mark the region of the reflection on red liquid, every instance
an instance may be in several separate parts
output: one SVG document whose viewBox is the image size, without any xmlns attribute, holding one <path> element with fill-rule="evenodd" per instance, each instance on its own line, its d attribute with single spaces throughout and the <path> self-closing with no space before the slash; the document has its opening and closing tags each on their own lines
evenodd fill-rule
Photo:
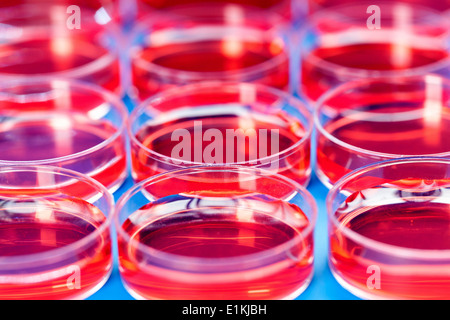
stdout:
<svg viewBox="0 0 450 320">
<path fill-rule="evenodd" d="M 163 41 L 159 44 L 155 41 L 154 45 L 139 49 L 132 57 L 132 65 L 133 83 L 141 100 L 170 87 L 197 82 L 211 80 L 239 81 L 260 83 L 284 90 L 288 90 L 289 78 L 289 60 L 287 49 L 281 39 L 270 39 L 260 40 L 261 33 L 253 39 L 241 36 L 238 32 L 247 32 L 246 29 L 238 30 L 234 29 L 228 36 L 225 28 L 223 28 L 213 37 L 220 38 L 211 40 L 206 36 L 202 39 L 192 40 L 186 39 L 186 42 L 178 42 L 170 43 Z M 194 36 L 195 29 L 190 31 L 186 38 Z M 204 28 L 199 28 L 197 32 L 205 32 Z M 153 33 L 156 40 L 157 33 Z M 222 32 L 224 37 L 220 39 Z M 253 32 L 250 28 L 249 32 Z"/>
<path fill-rule="evenodd" d="M 308 219 L 297 206 L 256 194 L 238 200 L 240 204 L 227 205 L 228 198 L 211 198 L 198 194 L 192 195 L 176 195 L 161 199 L 154 203 L 143 207 L 131 215 L 122 226 L 131 239 L 127 242 L 119 235 L 119 259 L 123 278 L 127 286 L 136 295 L 150 299 L 277 299 L 295 297 L 309 281 L 312 270 L 312 234 L 303 239 L 301 233 L 309 224 Z M 164 263 L 158 257 L 136 248 L 134 242 L 138 242 L 154 250 L 175 255 L 175 259 L 197 258 L 205 261 L 196 263 L 172 261 L 172 267 L 165 268 Z M 284 244 L 290 240 L 293 245 L 269 254 L 268 251 Z M 229 264 L 226 259 L 239 259 L 239 263 Z M 253 255 L 262 254 L 259 259 L 249 259 Z M 212 267 L 206 261 L 219 264 Z M 293 218 L 289 224 L 284 220 Z M 161 218 L 155 219 L 155 213 Z"/>
<path fill-rule="evenodd" d="M 4 4 L 0 5 L 0 21 L 2 25 L 0 32 L 0 77 L 5 77 L 5 81 L 17 77 L 25 77 L 29 79 L 37 77 L 55 77 L 73 79 L 92 83 L 119 94 L 120 88 L 119 61 L 114 51 L 117 44 L 113 34 L 116 30 L 111 17 L 106 10 L 99 9 L 97 4 L 80 1 L 69 2 L 63 1 L 58 2 L 50 1 L 37 2 L 33 1 L 23 1 L 11 6 Z M 70 5 L 78 6 L 79 10 L 75 12 L 68 10 Z"/>
<path fill-rule="evenodd" d="M 0 124 L 0 161 L 8 161 L 13 164 L 22 161 L 29 161 L 67 168 L 90 176 L 112 190 L 119 186 L 126 177 L 126 158 L 123 135 L 115 123 L 119 113 L 97 95 L 79 94 L 76 89 L 69 91 L 57 86 L 50 90 L 45 82 L 30 86 L 37 92 L 34 96 L 31 92 L 16 97 L 28 98 L 15 100 L 13 94 L 9 97 L 11 101 L 6 100 L 1 103 L 0 114 L 4 119 Z M 17 87 L 25 93 L 30 87 Z M 41 96 L 41 100 L 33 101 L 33 97 Z M 12 92 L 13 88 L 5 89 Z"/>
<path fill-rule="evenodd" d="M 442 254 L 440 259 L 428 260 L 396 255 L 396 250 L 393 246 L 386 251 L 365 247 L 363 243 L 352 240 L 340 229 L 333 225 L 330 234 L 330 261 L 333 272 L 356 292 L 359 296 L 398 299 L 448 299 L 450 295 L 450 276 L 448 272 L 450 265 L 449 255 Z M 450 208 L 444 197 L 416 196 L 396 200 L 400 190 L 384 188 L 377 189 L 373 188 L 359 193 L 352 204 L 353 199 L 335 213 L 344 227 L 364 237 L 385 244 L 407 249 L 435 250 L 436 255 L 440 255 L 439 250 L 450 250 Z M 378 198 L 378 205 L 361 205 L 361 201 L 374 203 L 373 198 Z M 377 270 L 376 278 L 369 278 L 374 275 L 374 270 Z M 355 210 L 351 207 L 356 205 Z"/>
<path fill-rule="evenodd" d="M 106 7 L 117 1 L 115 0 L 39 0 L 40 5 L 47 5 L 49 4 L 65 6 L 75 5 L 79 6 L 83 8 L 88 8 L 91 10 L 97 10 L 103 7 Z M 32 5 L 36 3 L 36 0 L 2 0 L 1 7 L 10 7 L 20 5 Z"/>
<path fill-rule="evenodd" d="M 162 9 L 166 9 L 171 7 L 204 3 L 212 3 L 210 4 L 219 3 L 224 3 L 244 5 L 251 6 L 257 8 L 268 8 L 275 7 L 284 1 L 277 0 L 264 0 L 266 1 L 255 0 L 196 0 L 141 0 L 141 2 L 152 7 Z"/>
<path fill-rule="evenodd" d="M 86 81 L 100 86 L 108 90 L 117 92 L 120 84 L 119 67 L 118 61 L 104 48 L 92 43 L 92 39 L 81 37 L 67 38 L 63 37 L 48 39 L 34 39 L 9 44 L 5 43 L 0 45 L 0 76 L 14 76 L 33 77 L 34 75 L 49 76 L 70 77 L 82 81 Z M 90 72 L 81 72 L 87 68 L 91 69 Z"/>
<path fill-rule="evenodd" d="M 415 47 L 410 44 L 405 47 L 400 47 L 394 43 L 366 43 L 343 46 L 320 48 L 316 49 L 309 53 L 303 58 L 302 65 L 302 89 L 305 95 L 313 101 L 317 101 L 320 96 L 336 86 L 345 82 L 367 77 L 378 77 L 377 72 L 398 71 L 398 75 L 424 67 L 427 67 L 450 58 L 450 53 L 441 48 L 437 47 L 430 48 L 426 47 Z M 345 71 L 339 68 L 347 68 Z"/>
<path fill-rule="evenodd" d="M 450 9 L 450 0 L 440 0 L 436 1 L 420 0 L 400 0 L 396 2 L 409 4 L 414 5 L 418 5 L 432 8 L 433 9 L 441 11 L 445 11 Z M 309 0 L 309 10 L 311 14 L 321 9 L 346 4 L 353 4 L 356 2 L 353 0 Z M 378 5 L 372 1 L 367 1 L 367 7 L 371 5 Z M 361 1 L 358 1 L 358 4 L 361 4 Z"/>
<path fill-rule="evenodd" d="M 21 161 L 44 160 L 68 156 L 85 151 L 98 145 L 116 133 L 116 129 L 111 126 L 108 122 L 94 121 L 90 119 L 77 117 L 71 120 L 66 117 L 54 117 L 53 119 L 27 120 L 11 122 L 3 122 L 0 126 L 0 159 L 10 161 Z M 120 137 L 114 144 L 94 152 L 88 157 L 80 157 L 71 161 L 55 161 L 56 163 L 73 170 L 87 174 L 107 187 L 112 187 L 124 179 L 124 173 L 126 169 L 125 156 L 123 142 Z"/>
<path fill-rule="evenodd" d="M 43 196 L 44 191 L 40 191 L 40 197 L 30 199 L 23 196 L 27 191 L 20 190 L 21 199 L 17 199 L 17 192 L 7 195 L 2 191 L 2 195 L 7 197 L 2 200 L 0 210 L 0 256 L 3 261 L 0 265 L 0 299 L 12 299 L 16 300 L 35 299 L 43 300 L 83 298 L 91 294 L 108 278 L 112 265 L 111 244 L 108 228 L 91 241 L 80 247 L 73 247 L 69 253 L 53 256 L 51 250 L 63 248 L 87 237 L 97 230 L 105 222 L 105 217 L 101 211 L 91 204 L 80 199 L 62 195 L 55 191 L 59 196 L 51 196 L 52 192 L 48 189 L 48 196 Z M 38 257 L 18 264 L 7 263 L 11 258 L 20 259 L 33 254 L 49 255 L 38 263 Z"/>
<path fill-rule="evenodd" d="M 264 120 L 256 117 L 241 118 L 238 114 L 232 114 L 232 107 L 227 109 L 230 113 L 229 115 L 205 116 L 194 119 L 184 118 L 157 125 L 143 126 L 135 136 L 142 146 L 133 142 L 131 147 L 133 176 L 135 180 L 140 181 L 151 176 L 184 166 L 190 166 L 201 163 L 239 163 L 250 166 L 255 166 L 276 172 L 304 185 L 309 181 L 310 169 L 310 146 L 308 142 L 297 144 L 307 133 L 305 129 L 299 121 L 293 117 L 284 119 L 283 114 L 267 116 Z M 188 140 L 172 135 L 180 129 L 188 135 Z M 215 133 L 215 137 L 208 137 L 211 132 Z M 153 152 L 145 150 L 142 145 L 149 149 Z M 290 152 L 285 151 L 291 148 Z M 201 126 L 197 125 L 201 121 Z"/>
<path fill-rule="evenodd" d="M 216 15 L 220 15 L 232 8 L 242 11 L 242 14 L 249 15 L 255 15 L 266 16 L 275 14 L 289 20 L 295 17 L 296 11 L 298 10 L 292 0 L 266 0 L 262 1 L 256 0 L 174 0 L 138 0 L 138 9 L 143 15 L 144 13 L 151 14 L 172 13 L 190 17 L 210 17 Z"/>
<path fill-rule="evenodd" d="M 362 107 L 358 109 L 345 111 L 339 116 L 325 124 L 323 129 L 341 142 L 326 137 L 323 133 L 318 133 L 317 158 L 318 170 L 325 180 L 332 184 L 349 172 L 353 170 L 371 163 L 391 157 L 384 155 L 363 155 L 362 152 L 370 153 L 371 152 L 394 155 L 393 157 L 420 155 L 428 155 L 446 153 L 450 151 L 450 140 L 446 137 L 450 136 L 450 116 L 449 109 L 442 106 L 440 101 L 428 116 L 422 104 L 410 103 L 410 108 L 405 104 L 396 103 L 388 104 L 382 107 L 378 106 L 374 103 L 373 107 Z"/>
</svg>

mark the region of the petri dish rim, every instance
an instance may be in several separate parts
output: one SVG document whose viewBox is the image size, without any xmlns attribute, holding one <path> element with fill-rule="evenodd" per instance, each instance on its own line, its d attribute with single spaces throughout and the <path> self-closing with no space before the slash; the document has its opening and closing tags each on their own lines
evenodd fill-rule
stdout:
<svg viewBox="0 0 450 320">
<path fill-rule="evenodd" d="M 172 165 L 176 165 L 172 157 L 166 156 L 146 147 L 138 140 L 133 132 L 132 127 L 135 120 L 146 110 L 153 111 L 155 114 L 160 113 L 151 106 L 164 101 L 167 97 L 171 98 L 171 92 L 178 96 L 185 92 L 190 92 L 217 87 L 222 88 L 225 86 L 234 88 L 243 85 L 256 87 L 256 91 L 264 91 L 284 100 L 297 109 L 307 120 L 307 129 L 304 136 L 298 141 L 288 148 L 281 151 L 276 154 L 257 159 L 255 160 L 264 163 L 283 159 L 295 152 L 298 147 L 307 143 L 311 140 L 313 129 L 313 122 L 312 115 L 308 108 L 306 103 L 299 99 L 281 90 L 260 84 L 232 82 L 212 81 L 196 83 L 179 87 L 171 88 L 156 94 L 145 100 L 132 111 L 127 121 L 127 130 L 130 140 L 155 159 L 160 162 L 169 163 Z M 201 166 L 207 163 L 191 161 L 183 161 L 183 164 L 177 164 L 181 168 L 192 166 Z M 249 160 L 244 162 L 222 163 L 216 165 L 241 165 L 248 164 Z"/>
<path fill-rule="evenodd" d="M 265 170 L 233 165 L 203 165 L 193 167 L 173 170 L 156 175 L 146 179 L 136 184 L 130 189 L 125 192 L 116 203 L 113 218 L 116 231 L 125 241 L 128 244 L 132 243 L 134 248 L 145 253 L 155 256 L 159 259 L 173 263 L 180 262 L 184 264 L 188 264 L 204 266 L 231 265 L 241 265 L 243 260 L 248 261 L 252 261 L 271 257 L 276 252 L 281 252 L 290 248 L 297 243 L 300 236 L 303 240 L 313 234 L 317 219 L 318 209 L 315 200 L 306 188 L 294 181 L 281 175 Z M 295 238 L 267 250 L 261 252 L 228 258 L 199 258 L 169 253 L 150 247 L 132 239 L 123 229 L 119 219 L 120 212 L 131 197 L 135 195 L 148 185 L 169 179 L 181 175 L 192 173 L 215 172 L 229 172 L 242 173 L 242 171 L 251 174 L 255 174 L 267 177 L 273 177 L 295 188 L 295 192 L 301 195 L 308 203 L 311 207 L 311 219 L 308 218 L 309 224 L 302 232 L 297 234 Z M 149 200 L 149 203 L 153 202 Z"/>
<path fill-rule="evenodd" d="M 330 190 L 326 198 L 326 208 L 328 219 L 340 232 L 353 241 L 373 250 L 388 256 L 396 256 L 409 259 L 425 260 L 433 261 L 446 259 L 450 259 L 450 249 L 445 250 L 415 249 L 387 244 L 364 236 L 342 225 L 335 216 L 335 212 L 332 209 L 332 202 L 334 197 L 339 193 L 339 189 L 347 183 L 361 175 L 373 170 L 391 166 L 415 163 L 439 163 L 450 166 L 450 159 L 446 159 L 433 157 L 428 157 L 409 157 L 393 159 L 378 162 L 364 166 L 347 174 L 337 181 Z"/>
<path fill-rule="evenodd" d="M 0 268 L 5 265 L 14 264 L 35 263 L 37 264 L 42 263 L 51 258 L 57 258 L 68 254 L 72 254 L 76 248 L 83 247 L 96 239 L 109 229 L 112 223 L 114 204 L 114 199 L 112 195 L 105 186 L 88 176 L 72 170 L 64 168 L 52 166 L 32 165 L 14 165 L 10 166 L 0 166 L 0 174 L 6 172 L 39 172 L 51 174 L 61 175 L 81 181 L 89 184 L 102 193 L 102 197 L 106 198 L 108 209 L 107 213 L 102 212 L 105 217 L 105 221 L 91 233 L 85 237 L 70 244 L 56 249 L 53 249 L 38 253 L 22 255 L 10 257 L 0 257 Z M 26 187 L 29 189 L 42 189 L 38 187 Z"/>
<path fill-rule="evenodd" d="M 388 82 L 393 83 L 392 79 L 386 78 L 381 78 L 377 79 L 361 79 L 347 82 L 336 87 L 321 96 L 314 106 L 313 118 L 314 126 L 317 130 L 329 140 L 334 143 L 352 151 L 371 156 L 375 156 L 390 159 L 394 159 L 402 157 L 450 157 L 450 151 L 438 153 L 419 155 L 406 155 L 386 153 L 366 149 L 352 145 L 335 137 L 324 128 L 319 119 L 321 107 L 331 98 L 334 98 L 336 95 L 344 93 L 348 90 L 357 88 L 362 85 L 366 85 L 374 83 Z M 426 83 L 426 75 L 421 77 L 404 77 L 409 82 L 421 82 Z M 450 79 L 439 76 L 444 86 L 450 90 Z"/>
<path fill-rule="evenodd" d="M 110 145 L 115 140 L 121 136 L 123 136 L 126 130 L 126 124 L 128 113 L 123 102 L 111 92 L 96 85 L 84 82 L 62 78 L 49 78 L 45 77 L 40 79 L 25 79 L 17 80 L 4 84 L 0 84 L 0 93 L 2 92 L 2 88 L 6 88 L 10 89 L 14 87 L 40 85 L 46 85 L 51 90 L 59 90 L 51 87 L 51 82 L 67 83 L 69 88 L 74 88 L 85 92 L 88 94 L 94 94 L 100 97 L 105 101 L 110 102 L 113 107 L 118 111 L 121 117 L 121 123 L 116 132 L 107 139 L 96 145 L 87 149 L 66 156 L 37 160 L 22 160 L 18 161 L 6 160 L 0 160 L 0 166 L 9 165 L 41 165 L 54 164 L 63 161 L 73 160 L 90 154 Z"/>
</svg>

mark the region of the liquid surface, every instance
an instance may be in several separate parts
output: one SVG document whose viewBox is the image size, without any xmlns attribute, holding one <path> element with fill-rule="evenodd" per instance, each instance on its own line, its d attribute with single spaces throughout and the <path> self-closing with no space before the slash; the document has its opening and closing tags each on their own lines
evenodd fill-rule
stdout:
<svg viewBox="0 0 450 320">
<path fill-rule="evenodd" d="M 430 66 L 435 63 L 449 58 L 450 56 L 445 50 L 438 48 L 424 48 L 408 47 L 399 49 L 395 43 L 365 43 L 338 47 L 320 48 L 313 51 L 304 58 L 302 66 L 302 90 L 311 100 L 316 101 L 324 93 L 336 86 L 348 81 L 356 80 L 365 76 L 360 76 L 356 74 L 348 75 L 342 72 L 337 73 L 340 67 L 353 69 L 362 71 L 366 70 L 371 77 L 377 77 L 377 71 L 399 71 Z M 321 65 L 321 60 L 332 64 L 329 70 Z"/>
<path fill-rule="evenodd" d="M 15 74 L 38 74 L 53 73 L 80 67 L 92 62 L 108 53 L 106 49 L 84 40 L 75 38 L 65 42 L 63 37 L 52 40 L 46 39 L 35 39 L 6 45 L 4 44 L 0 46 L 0 73 Z"/>
<path fill-rule="evenodd" d="M 263 159 L 269 156 L 278 154 L 293 146 L 303 138 L 306 132 L 299 120 L 283 113 L 267 116 L 248 114 L 242 117 L 242 112 L 246 113 L 245 108 L 227 107 L 226 104 L 221 112 L 229 115 L 209 116 L 211 108 L 205 107 L 203 113 L 199 113 L 194 119 L 187 117 L 162 123 L 150 122 L 137 132 L 136 137 L 145 147 L 161 155 L 175 159 L 183 163 L 243 163 L 257 165 L 268 170 L 275 170 L 303 184 L 309 179 L 309 144 L 305 143 L 293 149 L 284 159 L 282 155 L 272 158 L 268 161 Z M 176 165 L 172 162 L 160 161 L 138 146 L 133 145 L 132 149 L 133 167 L 138 180 L 153 175 L 157 172 L 163 172 Z M 219 111 L 221 107 L 213 107 Z"/>
<path fill-rule="evenodd" d="M 266 214 L 244 208 L 240 213 L 234 207 L 213 207 L 214 214 L 204 214 L 205 209 L 200 207 L 196 210 L 190 210 L 186 212 L 179 212 L 145 225 L 134 225 L 133 221 L 137 218 L 139 222 L 143 220 L 142 215 L 149 215 L 156 210 L 160 210 L 169 205 L 162 200 L 160 205 L 153 205 L 142 208 L 124 223 L 125 230 L 132 235 L 134 239 L 150 247 L 169 253 L 191 257 L 216 258 L 233 257 L 245 255 L 264 251 L 287 242 L 298 235 L 298 231 L 292 227 Z M 292 206 L 278 201 L 265 206 L 280 210 L 286 210 L 287 215 L 301 210 Z M 176 202 L 180 205 L 187 204 L 192 200 L 201 205 L 201 199 L 182 196 L 170 197 L 170 203 L 173 207 Z M 303 228 L 307 223 L 307 219 L 304 215 L 300 224 Z M 238 214 L 244 215 L 244 219 L 240 220 Z"/>
<path fill-rule="evenodd" d="M 450 250 L 450 203 L 448 203 L 449 190 L 430 187 L 415 191 L 402 191 L 386 187 L 367 189 L 351 196 L 336 214 L 343 225 L 358 234 L 381 243 L 406 249 L 425 250 L 435 250 L 437 257 L 440 250 Z M 381 251 L 372 249 L 361 242 L 350 239 L 338 228 L 333 227 L 330 236 L 330 258 L 332 270 L 348 287 L 351 291 L 364 298 L 417 299 L 446 299 L 450 298 L 449 275 L 450 261 L 447 254 L 442 253 L 442 259 L 408 258 L 409 256 L 397 255 L 395 249 Z"/>
<path fill-rule="evenodd" d="M 92 149 L 102 143 L 116 133 L 117 129 L 107 121 L 94 120 L 79 114 L 71 114 L 51 115 L 54 111 L 34 113 L 27 114 L 26 112 L 20 113 L 9 118 L 6 111 L 5 119 L 0 124 L 0 160 L 15 161 L 49 160 L 62 157 L 69 156 L 91 149 L 91 150 L 90 156 L 75 157 L 72 161 L 62 160 L 55 161 L 53 165 L 61 165 L 65 167 L 91 176 L 109 188 L 114 188 L 124 179 L 126 163 L 123 142 L 120 137 L 110 143 L 109 147 L 99 148 L 94 151 Z"/>
<path fill-rule="evenodd" d="M 315 50 L 312 54 L 317 57 L 327 62 L 340 66 L 365 70 L 378 70 L 382 71 L 391 70 L 400 70 L 410 68 L 415 68 L 428 65 L 446 58 L 450 55 L 444 51 L 437 49 L 424 49 L 412 47 L 408 48 L 409 52 L 405 55 L 404 60 L 397 61 L 395 57 L 395 43 L 389 44 L 360 44 Z"/>
<path fill-rule="evenodd" d="M 161 199 L 151 205 L 146 205 L 131 215 L 123 224 L 123 228 L 130 237 L 151 248 L 183 257 L 216 259 L 233 258 L 242 258 L 242 265 L 234 271 L 235 278 L 225 282 L 213 274 L 232 271 L 218 271 L 225 267 L 221 265 L 210 271 L 203 270 L 205 277 L 201 282 L 191 282 L 191 277 L 198 277 L 204 268 L 198 265 L 193 273 L 191 264 L 174 264 L 174 271 L 167 277 L 160 277 L 157 257 L 150 259 L 146 254 L 121 241 L 121 262 L 124 269 L 123 275 L 131 289 L 136 293 L 147 298 L 158 298 L 187 296 L 191 299 L 225 299 L 233 297 L 234 299 L 279 297 L 286 296 L 299 289 L 305 282 L 311 271 L 311 238 L 302 238 L 301 231 L 309 225 L 306 215 L 296 206 L 261 195 L 250 196 L 234 203 L 227 199 L 193 197 L 186 195 L 178 195 Z M 253 271 L 246 260 L 247 255 L 265 252 L 294 239 L 301 241 L 286 251 L 280 250 L 270 258 L 271 263 L 279 262 L 271 267 L 268 261 L 264 263 L 272 271 L 255 268 L 261 272 L 257 278 L 245 278 L 244 273 Z M 154 217 L 157 213 L 163 215 L 159 218 Z"/>
<path fill-rule="evenodd" d="M 205 3 L 229 3 L 238 4 L 256 7 L 265 8 L 269 8 L 275 6 L 284 1 L 277 0 L 261 1 L 253 0 L 247 1 L 249 0 L 231 0 L 233 1 L 225 0 L 210 0 L 206 1 L 202 0 L 165 0 L 161 1 L 149 0 L 142 0 L 141 2 L 156 8 L 168 8 L 176 6 L 185 6 L 198 4 Z"/>
<path fill-rule="evenodd" d="M 450 250 L 450 204 L 423 202 L 425 203 L 411 201 L 410 202 L 387 205 L 383 205 L 353 214 L 353 218 L 346 217 L 348 220 L 346 227 L 357 233 L 370 239 L 374 240 L 387 244 L 405 248 L 429 250 Z"/>
<path fill-rule="evenodd" d="M 335 6 L 352 4 L 356 3 L 352 0 L 309 0 L 309 6 L 310 12 L 314 12 L 321 9 Z M 450 0 L 429 1 L 427 0 L 405 0 L 400 2 L 406 3 L 411 5 L 415 5 L 424 6 L 432 8 L 436 10 L 444 11 L 450 9 Z"/>
<path fill-rule="evenodd" d="M 242 39 L 242 35 L 238 34 L 234 31 L 229 35 L 224 34 L 224 39 L 200 39 L 194 33 L 195 29 L 190 31 L 194 35 L 183 35 L 188 39 L 193 38 L 192 42 L 167 43 L 165 41 L 159 45 L 150 46 L 142 48 L 133 58 L 132 72 L 133 76 L 133 83 L 142 99 L 172 86 L 188 84 L 194 82 L 219 80 L 260 83 L 275 87 L 283 90 L 287 88 L 289 80 L 289 61 L 287 52 L 281 39 L 261 40 L 260 31 L 254 36 L 256 40 L 250 40 Z M 254 29 L 249 31 L 244 29 L 239 32 L 248 33 L 255 33 Z M 180 70 L 189 74 L 179 75 Z M 197 30 L 201 34 L 206 30 Z M 225 33 L 222 29 L 217 33 Z M 161 70 L 156 67 L 166 68 Z M 220 34 L 214 37 L 219 38 Z"/>
<path fill-rule="evenodd" d="M 346 118 L 342 116 L 326 125 L 325 130 L 338 139 L 353 146 L 372 151 L 384 153 L 403 155 L 420 155 L 441 153 L 450 151 L 450 140 L 446 138 L 450 135 L 450 109 L 440 105 L 431 117 L 424 116 L 425 108 L 415 107 L 409 112 L 402 112 L 394 102 L 392 106 L 369 108 L 360 108 L 361 112 L 368 112 L 365 114 L 356 112 L 349 112 L 350 116 Z"/>
<path fill-rule="evenodd" d="M 168 0 L 141 0 L 137 2 L 139 8 L 139 12 L 143 12 L 147 11 L 154 14 L 154 10 L 166 11 L 190 18 L 213 18 L 214 20 L 218 18 L 222 19 L 235 14 L 239 16 L 244 13 L 245 15 L 250 14 L 254 17 L 266 19 L 273 18 L 280 16 L 284 17 L 288 20 L 291 19 L 295 9 L 302 12 L 304 8 L 298 8 L 288 0 L 266 0 L 262 1 L 254 0 Z"/>
<path fill-rule="evenodd" d="M 14 256 L 31 254 L 44 252 L 49 250 L 63 247 L 82 239 L 98 229 L 97 228 L 105 219 L 102 213 L 90 203 L 77 199 L 70 199 L 64 200 L 48 198 L 47 199 L 22 201 L 3 201 L 0 210 L 0 256 Z M 79 216 L 77 212 L 66 212 L 71 207 L 76 207 L 87 215 L 86 218 Z M 74 201 L 73 205 L 68 201 Z"/>
<path fill-rule="evenodd" d="M 0 45 L 0 75 L 7 75 L 11 76 L 16 75 L 29 76 L 57 74 L 61 77 L 66 76 L 82 81 L 93 83 L 106 89 L 112 91 L 117 92 L 120 86 L 119 67 L 117 60 L 113 57 L 108 55 L 108 50 L 94 41 L 97 34 L 80 36 L 70 36 L 70 34 L 64 34 L 61 36 L 56 36 L 50 39 L 31 33 L 27 37 L 31 39 L 27 39 L 13 43 L 8 42 Z M 93 39 L 87 39 L 90 35 Z M 65 25 L 60 27 L 64 29 Z"/>
<path fill-rule="evenodd" d="M 43 254 L 72 245 L 97 231 L 101 224 L 105 222 L 105 217 L 99 209 L 86 201 L 70 197 L 56 197 L 48 196 L 40 198 L 26 199 L 12 199 L 9 192 L 9 198 L 2 200 L 0 210 L 0 258 L 19 258 L 34 254 Z M 106 230 L 84 247 L 74 247 L 68 254 L 57 259 L 42 260 L 40 264 L 34 263 L 23 264 L 19 267 L 2 264 L 0 274 L 0 299 L 66 299 L 86 296 L 108 276 L 111 266 L 111 249 L 109 234 Z M 79 278 L 72 283 L 69 279 L 79 269 Z M 69 285 L 76 285 L 75 289 Z"/>
<path fill-rule="evenodd" d="M 105 123 L 86 120 L 79 122 L 68 118 L 17 122 L 5 122 L 0 125 L 0 160 L 23 161 L 49 159 L 71 155 L 91 148 L 103 142 L 110 136 L 116 133 L 116 129 Z"/>
<path fill-rule="evenodd" d="M 219 41 L 201 41 L 193 43 L 176 44 L 154 47 L 149 47 L 140 52 L 138 59 L 142 59 L 160 66 L 172 69 L 195 72 L 214 72 L 239 70 L 259 65 L 264 62 L 268 61 L 274 57 L 283 53 L 283 47 L 274 43 L 244 42 L 238 38 L 232 42 L 227 40 Z"/>
<path fill-rule="evenodd" d="M 354 110 L 343 110 L 339 116 L 324 125 L 324 130 L 340 141 L 348 145 L 372 152 L 402 156 L 436 155 L 450 151 L 450 140 L 446 137 L 450 136 L 450 109 L 432 102 L 433 110 L 428 110 L 427 105 L 423 106 L 418 104 L 408 103 L 396 103 L 363 107 Z M 363 155 L 357 151 L 338 143 L 322 134 L 318 134 L 317 164 L 322 179 L 332 184 L 351 171 L 369 164 L 387 159 L 381 155 L 373 156 Z"/>
<path fill-rule="evenodd" d="M 148 148 L 158 153 L 169 157 L 173 155 L 176 147 L 182 141 L 173 133 L 183 129 L 180 133 L 185 133 L 189 140 L 191 158 L 190 161 L 194 161 L 196 149 L 203 150 L 214 141 L 218 144 L 216 150 L 221 152 L 222 156 L 214 157 L 220 163 L 244 161 L 253 160 L 281 152 L 298 142 L 305 134 L 305 130 L 295 118 L 285 119 L 272 117 L 273 123 L 250 117 L 244 119 L 232 114 L 228 116 L 200 117 L 193 119 L 179 119 L 168 123 L 145 126 L 135 135 L 139 141 Z M 210 133 L 214 129 L 214 137 L 219 137 L 218 141 L 206 139 L 205 132 Z M 182 153 L 178 159 L 183 159 Z M 257 150 L 256 154 L 249 154 Z M 286 123 L 289 119 L 292 123 Z M 202 161 L 208 162 L 206 158 Z M 242 138 L 238 140 L 238 136 Z"/>
</svg>

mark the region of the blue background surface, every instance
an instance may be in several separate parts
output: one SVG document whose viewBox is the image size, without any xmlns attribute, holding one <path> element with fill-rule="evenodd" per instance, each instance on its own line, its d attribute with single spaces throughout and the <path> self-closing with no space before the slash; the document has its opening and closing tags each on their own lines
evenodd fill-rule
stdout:
<svg viewBox="0 0 450 320">
<path fill-rule="evenodd" d="M 330 300 L 339 299 L 348 300 L 359 299 L 342 288 L 333 277 L 328 266 L 327 257 L 328 248 L 327 225 L 327 217 L 325 205 L 325 200 L 328 190 L 314 175 L 307 189 L 315 196 L 318 207 L 318 218 L 315 230 L 315 255 L 314 276 L 310 285 L 297 299 L 302 300 Z M 114 252 L 115 258 L 113 271 L 109 280 L 100 290 L 89 298 L 95 300 L 123 300 L 134 299 L 123 286 L 120 277 L 117 261 L 117 250 L 116 243 L 114 240 Z M 116 201 L 128 189 L 132 186 L 133 182 L 129 178 L 122 187 L 114 194 Z"/>
</svg>

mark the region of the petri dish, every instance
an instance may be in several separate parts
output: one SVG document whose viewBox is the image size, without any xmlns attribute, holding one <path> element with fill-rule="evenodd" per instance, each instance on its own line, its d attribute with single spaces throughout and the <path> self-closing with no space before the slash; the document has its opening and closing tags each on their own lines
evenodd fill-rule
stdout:
<svg viewBox="0 0 450 320">
<path fill-rule="evenodd" d="M 166 89 L 183 85 L 208 81 L 248 82 L 265 84 L 282 90 L 289 91 L 290 81 L 289 73 L 290 57 L 286 25 L 271 17 L 247 19 L 243 17 L 233 18 L 226 15 L 207 19 L 169 18 L 171 17 L 150 18 L 139 24 L 135 29 L 132 36 L 134 42 L 130 47 L 131 87 L 128 94 L 136 100 L 141 101 Z"/>
<path fill-rule="evenodd" d="M 124 93 L 121 85 L 120 66 L 118 49 L 120 41 L 120 28 L 109 13 L 108 6 L 104 6 L 98 1 L 44 1 L 8 1 L 0 6 L 0 21 L 1 25 L 0 34 L 0 80 L 7 81 L 26 79 L 63 78 L 79 81 L 83 81 L 98 85 L 119 95 Z"/>
<path fill-rule="evenodd" d="M 299 84 L 299 91 L 311 101 L 316 102 L 325 93 L 346 82 L 368 78 L 375 79 L 392 79 L 397 77 L 418 76 L 423 76 L 427 74 L 438 74 L 448 77 L 450 73 L 450 20 L 445 18 L 441 13 L 425 7 L 397 2 L 379 3 L 380 12 L 379 25 L 367 14 L 368 6 L 361 3 L 350 5 L 343 5 L 320 11 L 311 17 L 310 21 L 304 26 L 301 38 L 301 74 Z"/>
<path fill-rule="evenodd" d="M 450 157 L 450 146 L 447 139 L 450 120 L 449 108 L 450 90 L 450 83 L 448 79 L 432 74 L 421 77 L 413 77 L 390 79 L 366 79 L 346 83 L 325 94 L 318 103 L 314 115 L 317 132 L 316 138 L 317 160 L 316 172 L 321 181 L 329 187 L 346 174 L 360 167 L 379 161 L 410 156 Z"/>
<path fill-rule="evenodd" d="M 120 271 L 125 287 L 134 297 L 142 299 L 170 299 L 209 300 L 292 299 L 296 297 L 309 285 L 313 271 L 313 232 L 317 211 L 314 200 L 308 191 L 292 180 L 265 170 L 232 166 L 216 166 L 212 165 L 171 171 L 142 181 L 125 193 L 117 203 L 114 219 L 118 237 Z"/>
<path fill-rule="evenodd" d="M 450 249 L 449 234 L 450 218 L 449 183 L 450 163 L 448 159 L 420 157 L 387 160 L 367 166 L 348 174 L 336 183 L 330 191 L 326 201 L 329 220 L 329 263 L 334 276 L 342 286 L 357 296 L 367 299 L 446 299 L 450 298 L 449 277 Z"/>
<path fill-rule="evenodd" d="M 91 178 L 71 170 L 51 166 L 27 165 L 9 166 L 1 165 L 0 170 L 0 299 L 5 300 L 38 300 L 83 299 L 94 293 L 107 281 L 112 269 L 111 239 L 109 230 L 114 200 L 106 188 Z"/>
<path fill-rule="evenodd" d="M 149 177 L 166 171 L 204 164 L 232 164 L 257 167 L 282 174 L 304 185 L 309 182 L 311 172 L 310 157 L 310 146 L 312 126 L 312 116 L 303 102 L 286 93 L 266 86 L 247 83 L 204 82 L 167 90 L 147 100 L 135 109 L 130 116 L 127 127 L 131 142 L 132 176 L 135 181 L 140 181 Z"/>
<path fill-rule="evenodd" d="M 108 91 L 91 84 L 62 79 L 42 80 L 3 81 L 0 85 L 0 116 L 2 120 L 0 124 L 0 166 L 20 165 L 49 165 L 67 168 L 87 175 L 95 179 L 104 185 L 111 191 L 115 191 L 126 178 L 127 155 L 125 149 L 126 134 L 125 127 L 127 112 L 122 102 L 114 95 Z"/>
</svg>

